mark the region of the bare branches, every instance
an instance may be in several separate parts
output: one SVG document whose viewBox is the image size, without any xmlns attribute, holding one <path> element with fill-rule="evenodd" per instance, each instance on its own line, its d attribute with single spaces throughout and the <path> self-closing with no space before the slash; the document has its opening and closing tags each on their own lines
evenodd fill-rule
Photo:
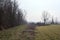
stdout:
<svg viewBox="0 0 60 40">
<path fill-rule="evenodd" d="M 44 11 L 42 14 L 42 18 L 44 22 L 45 25 L 46 23 L 49 19 L 50 18 L 50 14 L 48 12 Z"/>
</svg>

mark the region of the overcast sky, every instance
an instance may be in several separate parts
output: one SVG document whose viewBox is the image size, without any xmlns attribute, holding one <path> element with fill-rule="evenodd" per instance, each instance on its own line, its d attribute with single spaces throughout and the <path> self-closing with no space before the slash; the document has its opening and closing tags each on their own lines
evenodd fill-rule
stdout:
<svg viewBox="0 0 60 40">
<path fill-rule="evenodd" d="M 36 22 L 37 22 L 41 20 L 41 15 L 43 11 L 46 11 L 50 13 L 50 14 L 55 16 L 56 17 L 57 16 L 60 21 L 60 0 L 18 0 L 19 5 L 19 9 L 20 7 L 21 9 L 26 11 L 27 12 L 26 16 L 26 20 L 29 22 L 33 22 L 31 21 Z"/>
</svg>

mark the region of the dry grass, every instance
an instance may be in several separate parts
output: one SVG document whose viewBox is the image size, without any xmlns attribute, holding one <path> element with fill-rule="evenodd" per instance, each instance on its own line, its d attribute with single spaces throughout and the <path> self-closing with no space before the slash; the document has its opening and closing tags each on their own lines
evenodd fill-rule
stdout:
<svg viewBox="0 0 60 40">
<path fill-rule="evenodd" d="M 36 27 L 35 32 L 36 32 L 35 35 L 35 39 L 32 40 L 60 40 L 60 25 L 50 25 L 48 26 L 44 26 Z M 0 40 L 29 40 L 29 37 L 33 37 L 28 33 L 22 33 L 25 29 L 26 31 L 27 25 L 22 25 L 20 26 L 19 26 L 12 28 L 2 31 L 0 31 Z"/>
<path fill-rule="evenodd" d="M 60 40 L 60 25 L 49 25 L 51 26 L 46 26 L 36 27 L 35 33 L 36 32 L 35 40 Z"/>
<path fill-rule="evenodd" d="M 25 25 L 21 26 L 18 26 L 13 28 L 7 29 L 9 30 L 0 31 L 0 40 L 22 40 L 21 36 L 23 35 L 21 35 L 23 30 L 25 30 L 27 26 Z"/>
</svg>

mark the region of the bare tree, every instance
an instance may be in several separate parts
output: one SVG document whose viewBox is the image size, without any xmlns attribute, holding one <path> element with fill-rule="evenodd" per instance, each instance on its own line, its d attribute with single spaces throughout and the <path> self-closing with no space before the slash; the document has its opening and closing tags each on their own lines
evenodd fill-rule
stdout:
<svg viewBox="0 0 60 40">
<path fill-rule="evenodd" d="M 57 17 L 53 18 L 52 16 L 52 20 L 51 24 L 58 24 L 58 20 Z"/>
<path fill-rule="evenodd" d="M 55 23 L 56 24 L 58 24 L 58 20 L 56 16 Z"/>
<path fill-rule="evenodd" d="M 50 18 L 50 14 L 48 12 L 44 11 L 42 14 L 42 18 L 45 25 Z"/>
<path fill-rule="evenodd" d="M 52 21 L 51 24 L 54 24 L 54 18 L 52 16 L 52 20 L 51 18 Z"/>
</svg>

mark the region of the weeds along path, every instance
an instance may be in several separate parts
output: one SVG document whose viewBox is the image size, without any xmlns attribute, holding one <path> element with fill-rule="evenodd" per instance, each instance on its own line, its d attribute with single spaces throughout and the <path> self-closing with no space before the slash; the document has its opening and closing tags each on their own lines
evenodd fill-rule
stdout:
<svg viewBox="0 0 60 40">
<path fill-rule="evenodd" d="M 0 32 L 0 40 L 22 40 L 21 35 L 22 37 L 22 31 L 24 31 L 27 27 L 27 25 L 21 25 L 19 26 L 18 26 L 8 29 L 1 31 Z"/>
<path fill-rule="evenodd" d="M 22 37 L 21 35 L 22 39 L 23 40 L 35 40 L 35 30 L 34 32 L 35 28 L 35 25 L 28 25 L 27 29 L 22 32 Z"/>
</svg>

